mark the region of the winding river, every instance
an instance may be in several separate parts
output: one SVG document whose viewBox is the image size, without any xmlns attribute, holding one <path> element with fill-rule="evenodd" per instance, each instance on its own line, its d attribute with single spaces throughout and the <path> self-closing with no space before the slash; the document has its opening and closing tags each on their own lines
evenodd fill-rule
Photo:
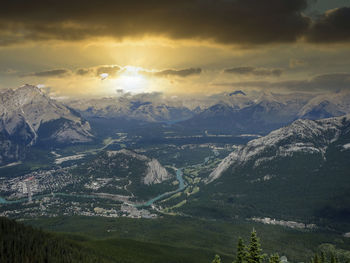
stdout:
<svg viewBox="0 0 350 263">
<path fill-rule="evenodd" d="M 172 195 L 181 191 L 187 186 L 184 184 L 182 168 L 180 168 L 176 170 L 176 177 L 179 183 L 179 186 L 177 190 L 172 191 L 161 194 L 157 196 L 142 204 L 136 205 L 134 206 L 137 207 L 144 207 L 151 206 L 153 203 L 166 197 Z"/>
</svg>

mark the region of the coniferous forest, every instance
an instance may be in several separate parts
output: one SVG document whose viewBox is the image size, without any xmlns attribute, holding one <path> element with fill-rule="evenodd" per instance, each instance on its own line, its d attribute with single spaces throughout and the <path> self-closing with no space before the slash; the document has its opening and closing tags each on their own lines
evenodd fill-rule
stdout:
<svg viewBox="0 0 350 263">
<path fill-rule="evenodd" d="M 39 230 L 33 228 L 16 222 L 16 221 L 5 218 L 0 218 L 0 263 L 39 263 L 44 262 L 48 263 L 69 262 L 85 262 L 87 263 L 108 262 L 84 248 L 73 242 L 64 238 Z"/>
<path fill-rule="evenodd" d="M 162 259 L 156 257 L 147 259 L 141 259 L 136 256 L 137 252 L 127 253 L 121 250 L 111 256 L 99 252 L 95 249 L 75 241 L 61 234 L 49 233 L 23 224 L 7 218 L 0 218 L 0 263 L 38 263 L 45 262 L 50 263 L 67 262 L 71 263 L 76 262 L 85 262 L 83 263 L 98 262 L 104 263 L 113 262 L 126 262 L 130 263 L 137 262 L 161 262 Z M 169 257 L 167 262 L 203 262 L 222 263 L 228 262 L 237 263 L 284 263 L 276 252 L 268 255 L 262 250 L 260 240 L 257 233 L 254 229 L 251 233 L 249 242 L 246 244 L 242 238 L 239 238 L 234 252 L 235 256 L 233 260 L 225 255 L 222 257 L 217 254 L 211 261 L 209 257 L 206 262 L 202 257 L 196 261 L 191 259 L 178 257 L 168 251 L 163 252 Z M 347 259 L 339 259 L 333 252 L 327 253 L 323 251 L 311 257 L 308 263 L 350 263 Z M 136 249 L 141 246 L 135 241 L 131 241 L 127 245 Z M 157 253 L 156 249 L 148 253 Z"/>
</svg>

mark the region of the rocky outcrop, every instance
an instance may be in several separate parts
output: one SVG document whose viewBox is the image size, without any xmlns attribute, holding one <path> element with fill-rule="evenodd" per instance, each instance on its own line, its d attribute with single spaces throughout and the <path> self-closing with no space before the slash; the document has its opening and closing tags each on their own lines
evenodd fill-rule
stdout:
<svg viewBox="0 0 350 263">
<path fill-rule="evenodd" d="M 158 160 L 154 159 L 153 159 L 147 163 L 148 166 L 147 173 L 143 180 L 144 184 L 148 185 L 161 183 L 171 178 L 171 176 L 164 167 L 160 164 Z"/>
</svg>

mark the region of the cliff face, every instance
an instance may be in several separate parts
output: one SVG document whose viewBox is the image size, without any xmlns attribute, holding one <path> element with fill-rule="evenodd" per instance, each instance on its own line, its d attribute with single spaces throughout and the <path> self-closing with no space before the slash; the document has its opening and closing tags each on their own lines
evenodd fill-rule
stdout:
<svg viewBox="0 0 350 263">
<path fill-rule="evenodd" d="M 153 159 L 147 163 L 148 166 L 147 173 L 143 180 L 144 184 L 148 185 L 161 183 L 171 178 L 171 176 L 167 171 L 156 159 Z"/>
</svg>

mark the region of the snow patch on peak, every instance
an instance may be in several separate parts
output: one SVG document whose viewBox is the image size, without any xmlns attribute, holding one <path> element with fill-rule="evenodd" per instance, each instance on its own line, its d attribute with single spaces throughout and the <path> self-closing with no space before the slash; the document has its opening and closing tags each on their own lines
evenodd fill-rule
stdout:
<svg viewBox="0 0 350 263">
<path fill-rule="evenodd" d="M 348 144 L 343 145 L 343 147 L 345 150 L 349 150 L 350 148 L 350 143 L 346 143 Z"/>
</svg>

